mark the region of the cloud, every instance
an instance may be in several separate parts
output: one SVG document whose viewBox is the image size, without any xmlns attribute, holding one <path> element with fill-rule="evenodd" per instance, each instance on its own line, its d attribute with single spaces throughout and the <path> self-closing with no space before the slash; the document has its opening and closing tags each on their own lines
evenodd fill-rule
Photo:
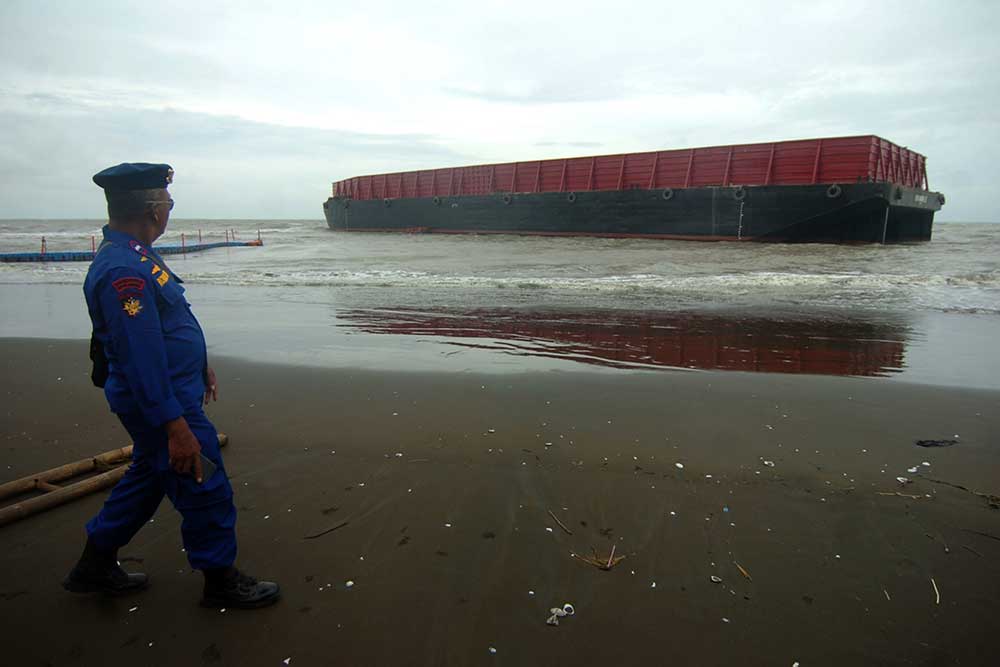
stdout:
<svg viewBox="0 0 1000 667">
<path fill-rule="evenodd" d="M 378 171 L 809 137 L 875 133 L 928 155 L 932 184 L 949 194 L 943 219 L 997 219 L 989 197 L 992 166 L 983 148 L 1000 142 L 997 116 L 1000 9 L 991 3 L 883 2 L 841 1 L 683 4 L 642 1 L 611 7 L 604 2 L 435 2 L 420 4 L 371 0 L 362 7 L 304 0 L 276 4 L 228 1 L 207 3 L 179 0 L 168 7 L 116 0 L 72 2 L 9 0 L 0 5 L 0 116 L 9 137 L 0 148 L 0 215 L 70 215 L 89 196 L 89 188 L 65 197 L 44 178 L 55 173 L 63 184 L 120 160 L 167 159 L 175 163 L 191 216 L 319 216 L 315 201 L 336 178 Z M 78 215 L 100 215 L 98 206 Z"/>
<path fill-rule="evenodd" d="M 177 203 L 176 217 L 267 218 L 319 218 L 331 181 L 365 171 L 418 168 L 443 162 L 462 162 L 464 157 L 429 136 L 407 134 L 381 135 L 271 125 L 234 118 L 172 110 L 152 111 L 90 109 L 59 101 L 60 112 L 41 115 L 0 110 L 0 123 L 11 133 L 0 149 L 0 217 L 101 218 L 104 214 L 104 198 L 89 177 L 102 168 L 123 161 L 169 162 L 178 172 L 171 189 Z"/>
</svg>

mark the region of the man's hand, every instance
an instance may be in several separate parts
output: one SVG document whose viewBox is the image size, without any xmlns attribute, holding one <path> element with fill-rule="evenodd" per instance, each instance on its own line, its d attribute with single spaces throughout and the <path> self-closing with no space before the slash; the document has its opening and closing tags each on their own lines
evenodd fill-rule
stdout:
<svg viewBox="0 0 1000 667">
<path fill-rule="evenodd" d="M 192 474 L 197 482 L 201 484 L 203 480 L 202 464 L 200 458 L 201 447 L 199 442 L 190 429 L 184 417 L 179 417 L 166 423 L 166 427 L 168 438 L 168 445 L 169 463 L 173 470 L 179 474 Z"/>
<path fill-rule="evenodd" d="M 206 367 L 206 386 L 204 400 L 204 404 L 206 405 L 211 401 L 218 401 L 217 379 L 214 370 L 210 367 Z"/>
</svg>

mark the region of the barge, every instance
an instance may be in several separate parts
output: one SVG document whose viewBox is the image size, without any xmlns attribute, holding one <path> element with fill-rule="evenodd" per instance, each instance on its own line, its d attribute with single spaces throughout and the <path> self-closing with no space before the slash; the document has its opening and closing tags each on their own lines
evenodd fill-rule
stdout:
<svg viewBox="0 0 1000 667">
<path fill-rule="evenodd" d="M 335 182 L 323 208 L 329 228 L 335 231 L 574 236 L 729 241 L 839 243 L 883 243 L 922 242 L 931 240 L 934 213 L 945 204 L 945 195 L 929 190 L 925 156 L 879 137 L 867 135 L 505 163 L 360 176 Z"/>
</svg>

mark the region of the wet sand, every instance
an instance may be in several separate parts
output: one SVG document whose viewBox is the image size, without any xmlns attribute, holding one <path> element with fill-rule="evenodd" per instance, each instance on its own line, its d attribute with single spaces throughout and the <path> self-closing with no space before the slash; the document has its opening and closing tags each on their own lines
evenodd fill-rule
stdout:
<svg viewBox="0 0 1000 667">
<path fill-rule="evenodd" d="M 203 610 L 197 606 L 202 577 L 190 571 L 180 545 L 179 518 L 168 502 L 120 555 L 149 572 L 153 587 L 143 594 L 117 599 L 69 595 L 58 585 L 83 547 L 83 523 L 101 507 L 102 493 L 0 529 L 0 597 L 6 665 L 282 665 L 460 665 L 723 664 L 774 665 L 989 665 L 1000 606 L 1000 538 L 1000 512 L 982 497 L 932 479 L 1000 495 L 1000 392 L 915 385 L 872 379 L 702 371 L 619 372 L 430 373 L 290 367 L 216 358 L 222 399 L 208 413 L 232 441 L 224 455 L 236 492 L 241 566 L 282 583 L 285 599 L 273 608 L 252 612 Z M 86 346 L 79 341 L 0 340 L 4 378 L 2 482 L 128 443 L 99 391 L 89 385 Z M 569 554 L 609 551 L 627 558 L 609 572 L 581 563 Z M 578 611 L 556 627 L 544 624 L 550 608 L 569 601 Z M 958 437 L 958 445 L 942 449 L 916 448 L 914 440 Z M 347 525 L 314 539 L 304 539 L 347 521 Z M 900 487 L 897 474 L 915 480 Z"/>
</svg>

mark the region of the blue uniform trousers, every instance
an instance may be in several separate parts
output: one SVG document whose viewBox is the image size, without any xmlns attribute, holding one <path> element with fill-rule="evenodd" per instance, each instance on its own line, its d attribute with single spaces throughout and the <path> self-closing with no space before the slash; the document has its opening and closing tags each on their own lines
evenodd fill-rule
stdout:
<svg viewBox="0 0 1000 667">
<path fill-rule="evenodd" d="M 88 537 L 101 549 L 114 550 L 126 544 L 153 515 L 165 494 L 182 516 L 182 537 L 190 565 L 195 569 L 226 568 L 234 563 L 237 549 L 235 533 L 236 511 L 232 501 L 233 492 L 223 466 L 216 429 L 199 406 L 185 411 L 184 416 L 201 446 L 203 454 L 218 466 L 218 470 L 200 486 L 191 475 L 179 475 L 169 467 L 168 440 L 165 427 L 152 427 L 139 412 L 117 415 L 134 442 L 133 461 L 126 473 L 114 488 L 99 514 L 87 524 Z"/>
</svg>

